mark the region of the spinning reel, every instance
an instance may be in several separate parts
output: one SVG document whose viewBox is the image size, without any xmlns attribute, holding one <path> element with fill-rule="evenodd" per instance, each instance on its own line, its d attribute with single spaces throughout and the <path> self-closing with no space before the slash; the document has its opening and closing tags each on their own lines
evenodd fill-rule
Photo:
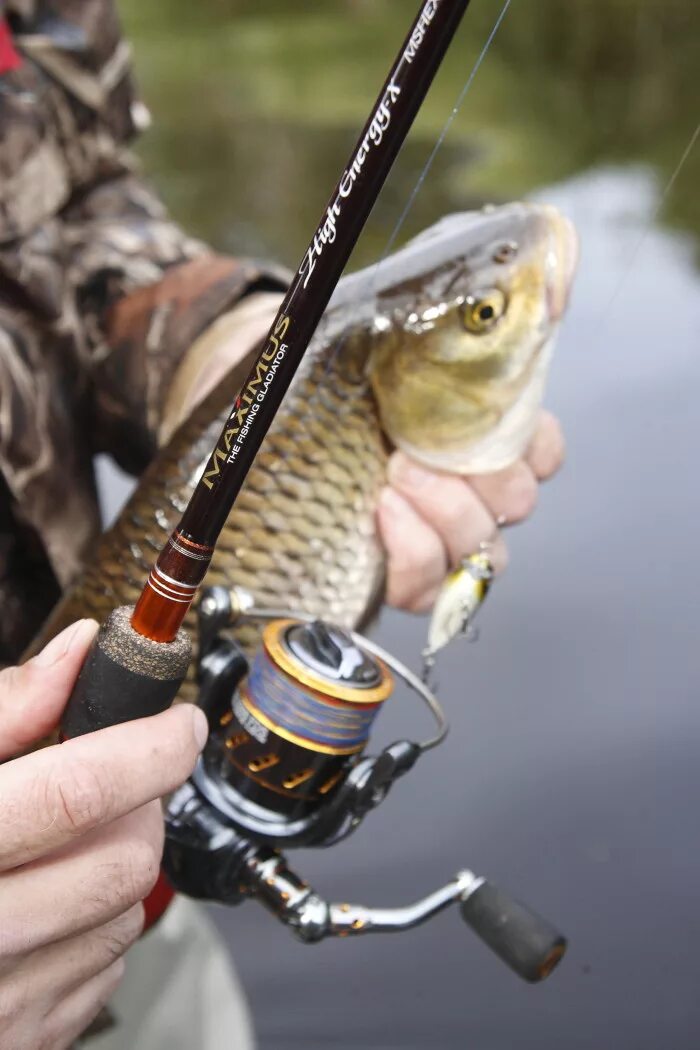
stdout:
<svg viewBox="0 0 700 1050">
<path fill-rule="evenodd" d="M 465 922 L 519 975 L 532 983 L 547 977 L 564 953 L 566 941 L 549 923 L 471 871 L 461 871 L 449 883 L 411 906 L 382 909 L 326 902 L 289 867 L 281 848 L 328 847 L 344 839 L 383 801 L 394 782 L 411 770 L 423 752 L 443 742 L 448 727 L 439 702 L 426 683 L 385 650 L 360 635 L 298 613 L 255 608 L 251 596 L 239 589 L 205 588 L 199 607 L 198 699 L 209 720 L 210 736 L 193 776 L 173 795 L 167 812 L 164 869 L 173 887 L 191 896 L 233 905 L 251 897 L 259 900 L 301 939 L 310 944 L 326 937 L 408 929 L 422 923 L 452 903 L 458 904 Z M 427 705 L 438 727 L 433 737 L 420 743 L 399 739 L 375 755 L 365 753 L 372 723 L 393 690 L 398 678 Z M 250 664 L 226 630 L 246 620 L 264 623 L 262 642 Z"/>
</svg>

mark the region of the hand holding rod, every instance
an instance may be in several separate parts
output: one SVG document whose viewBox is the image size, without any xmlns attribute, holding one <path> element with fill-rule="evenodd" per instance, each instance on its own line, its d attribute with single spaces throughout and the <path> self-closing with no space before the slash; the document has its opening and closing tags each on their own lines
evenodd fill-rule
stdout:
<svg viewBox="0 0 700 1050">
<path fill-rule="evenodd" d="M 114 646 L 109 644 L 110 626 L 106 625 L 97 641 L 94 656 L 87 661 L 67 709 L 64 730 L 70 736 L 166 708 L 177 693 L 184 672 L 180 655 L 165 666 L 186 614 L 211 561 L 216 542 L 256 454 L 286 392 L 398 152 L 467 7 L 470 0 L 424 0 L 348 162 L 334 190 L 255 363 L 240 392 L 180 522 L 161 551 L 129 621 L 132 632 L 156 643 L 169 643 L 158 656 L 149 644 L 126 644 L 123 633 Z M 128 698 L 124 694 L 124 678 L 129 683 Z"/>
</svg>

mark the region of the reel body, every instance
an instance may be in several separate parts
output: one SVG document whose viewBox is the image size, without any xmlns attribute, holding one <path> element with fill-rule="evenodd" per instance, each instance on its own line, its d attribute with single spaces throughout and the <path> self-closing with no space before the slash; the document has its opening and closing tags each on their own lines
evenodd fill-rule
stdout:
<svg viewBox="0 0 700 1050">
<path fill-rule="evenodd" d="M 394 684 L 387 668 L 360 649 L 345 632 L 318 622 L 307 624 L 289 619 L 271 621 L 264 630 L 262 647 L 257 652 L 248 673 L 235 687 L 230 708 L 219 717 L 219 724 L 203 757 L 202 774 L 219 782 L 224 792 L 229 788 L 236 817 L 241 811 L 264 812 L 277 822 L 280 818 L 294 824 L 312 815 L 317 808 L 331 801 L 368 742 L 371 725 L 381 705 L 391 692 Z"/>
<path fill-rule="evenodd" d="M 422 752 L 441 743 L 448 728 L 438 701 L 424 682 L 390 654 L 355 633 L 283 610 L 255 610 L 245 592 L 216 587 L 205 590 L 199 609 L 199 702 L 209 719 L 210 737 L 191 779 L 172 796 L 166 816 L 165 872 L 174 888 L 195 897 L 233 904 L 254 896 L 307 943 L 329 936 L 408 929 L 454 902 L 460 904 L 465 921 L 519 974 L 531 982 L 546 976 L 562 956 L 566 942 L 552 926 L 469 871 L 460 872 L 450 883 L 412 906 L 380 910 L 327 902 L 289 868 L 282 847 L 328 847 L 351 833 L 384 798 L 395 781 L 411 769 Z M 392 692 L 399 678 L 427 704 L 438 724 L 438 734 L 424 742 L 396 741 L 374 756 L 366 753 L 372 723 Z M 266 621 L 262 644 L 250 664 L 224 630 L 242 616 Z"/>
</svg>

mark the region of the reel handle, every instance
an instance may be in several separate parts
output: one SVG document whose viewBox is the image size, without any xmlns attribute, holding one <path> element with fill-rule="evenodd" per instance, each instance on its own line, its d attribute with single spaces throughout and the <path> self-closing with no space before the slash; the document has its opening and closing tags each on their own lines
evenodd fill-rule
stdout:
<svg viewBox="0 0 700 1050">
<path fill-rule="evenodd" d="M 555 927 L 539 915 L 492 884 L 484 880 L 460 904 L 462 918 L 480 938 L 515 972 L 527 982 L 536 983 L 546 978 L 558 964 L 566 950 L 567 942 Z"/>
</svg>

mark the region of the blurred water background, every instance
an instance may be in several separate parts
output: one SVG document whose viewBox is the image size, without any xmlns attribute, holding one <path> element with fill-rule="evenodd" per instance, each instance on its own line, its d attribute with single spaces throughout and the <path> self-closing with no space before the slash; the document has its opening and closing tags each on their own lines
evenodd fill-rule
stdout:
<svg viewBox="0 0 700 1050">
<path fill-rule="evenodd" d="M 514 0 L 405 227 L 406 237 L 449 211 L 528 195 L 557 204 L 575 221 L 582 239 L 581 267 L 555 362 L 547 402 L 563 419 L 569 442 L 568 467 L 544 490 L 533 522 L 510 532 L 511 565 L 483 611 L 479 644 L 455 646 L 440 664 L 441 693 L 453 727 L 447 743 L 421 763 L 352 839 L 327 853 L 294 855 L 295 864 L 327 896 L 378 905 L 409 902 L 466 865 L 492 877 L 557 921 L 571 939 L 569 955 L 550 983 L 525 987 L 472 938 L 454 911 L 411 933 L 303 947 L 255 906 L 216 912 L 251 1000 L 262 1050 L 322 1048 L 381 1050 L 535 1050 L 696 1050 L 700 1042 L 698 971 L 700 848 L 697 819 L 700 745 L 697 540 L 700 415 L 699 142 L 661 199 L 699 121 L 700 15 L 693 0 Z M 297 262 L 416 5 L 398 0 L 160 0 L 156 3 L 121 0 L 143 93 L 156 121 L 138 148 L 146 171 L 180 222 L 221 250 Z M 358 266 L 378 257 L 501 6 L 499 0 L 475 0 L 356 252 Z M 376 634 L 409 661 L 424 643 L 424 620 L 385 612 Z M 425 728 L 410 706 L 397 701 L 377 731 L 383 740 Z M 113 514 L 129 483 L 102 465 L 106 513 Z"/>
</svg>

